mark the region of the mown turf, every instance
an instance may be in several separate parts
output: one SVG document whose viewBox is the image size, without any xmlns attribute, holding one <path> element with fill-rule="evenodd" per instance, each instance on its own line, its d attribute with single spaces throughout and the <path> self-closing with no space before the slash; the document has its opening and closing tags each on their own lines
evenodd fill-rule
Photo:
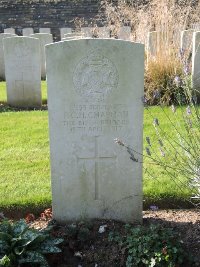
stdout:
<svg viewBox="0 0 200 267">
<path fill-rule="evenodd" d="M 8 111 L 0 113 L 0 180 L 0 209 L 9 208 L 14 208 L 25 209 L 30 206 L 30 210 L 34 208 L 41 208 L 51 205 L 50 169 L 49 152 L 48 123 L 48 111 Z M 156 167 L 154 164 L 150 164 L 150 160 L 144 157 L 144 201 L 145 207 L 149 207 L 149 205 L 154 204 L 160 205 L 160 207 L 178 207 L 187 205 L 183 203 L 190 197 L 190 190 L 186 187 L 180 187 L 181 183 L 176 183 L 185 177 L 175 177 L 175 182 L 160 168 Z M 150 135 L 152 142 L 156 143 L 157 138 L 155 134 L 155 129 L 152 124 L 154 117 L 158 118 L 163 129 L 169 136 L 173 135 L 169 120 L 166 119 L 166 115 L 158 107 L 154 107 L 149 110 L 145 110 L 144 123 L 144 150 L 147 145 L 145 137 Z M 0 83 L 0 102 L 6 101 L 5 87 L 5 83 Z M 43 91 L 43 100 L 46 100 L 46 83 L 42 81 Z M 168 108 L 164 110 L 171 116 L 171 110 Z"/>
</svg>

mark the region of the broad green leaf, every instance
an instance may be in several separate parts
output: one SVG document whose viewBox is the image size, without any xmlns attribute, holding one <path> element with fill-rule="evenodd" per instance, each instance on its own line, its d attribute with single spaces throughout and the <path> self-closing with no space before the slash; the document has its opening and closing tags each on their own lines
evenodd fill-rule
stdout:
<svg viewBox="0 0 200 267">
<path fill-rule="evenodd" d="M 25 263 L 40 263 L 44 266 L 49 266 L 44 256 L 41 254 L 37 252 L 33 251 L 28 251 L 30 252 L 26 252 L 23 256 L 24 257 L 20 257 L 18 261 L 20 263 L 18 264 Z"/>
<path fill-rule="evenodd" d="M 6 233 L 0 232 L 0 240 L 4 240 L 5 241 L 10 242 L 12 238 L 12 236 Z"/>
<path fill-rule="evenodd" d="M 44 244 L 44 245 L 41 246 L 40 250 L 42 254 L 55 253 L 60 253 L 62 250 L 55 246 L 49 245 Z"/>
<path fill-rule="evenodd" d="M 29 228 L 26 222 L 24 221 L 26 220 L 21 220 L 17 221 L 17 222 L 13 224 L 13 235 L 15 236 L 19 236 L 25 231 Z"/>
<path fill-rule="evenodd" d="M 11 262 L 10 258 L 6 255 L 4 257 L 0 259 L 0 266 L 10 267 L 11 266 Z"/>
</svg>

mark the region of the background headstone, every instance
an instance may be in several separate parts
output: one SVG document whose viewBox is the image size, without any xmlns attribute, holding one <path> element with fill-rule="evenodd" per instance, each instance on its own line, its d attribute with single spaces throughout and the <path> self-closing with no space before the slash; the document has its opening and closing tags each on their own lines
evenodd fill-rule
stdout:
<svg viewBox="0 0 200 267">
<path fill-rule="evenodd" d="M 60 39 L 64 38 L 64 34 L 71 33 L 72 31 L 72 29 L 70 28 L 60 28 Z"/>
<path fill-rule="evenodd" d="M 158 35 L 157 31 L 152 31 L 154 32 L 148 32 L 147 39 L 147 54 L 148 58 L 152 56 L 155 57 L 157 52 L 158 40 Z"/>
<path fill-rule="evenodd" d="M 126 40 L 130 40 L 131 38 L 131 30 L 130 26 L 124 26 L 120 27 L 118 34 L 118 38 L 121 39 Z"/>
<path fill-rule="evenodd" d="M 12 37 L 3 39 L 4 50 L 5 58 L 5 71 L 6 77 L 7 97 L 7 101 L 9 105 L 17 107 L 41 107 L 41 79 L 40 56 L 40 51 L 39 40 L 34 38 L 26 37 Z"/>
<path fill-rule="evenodd" d="M 44 79 L 46 78 L 46 66 L 45 49 L 45 45 L 48 44 L 53 43 L 53 39 L 52 34 L 44 33 L 36 33 L 31 35 L 30 36 L 30 37 L 37 38 L 39 39 L 40 43 L 40 49 L 41 65 L 41 78 Z"/>
<path fill-rule="evenodd" d="M 25 36 L 31 36 L 29 35 L 34 34 L 33 28 L 23 28 L 22 31 L 22 35 Z"/>
<path fill-rule="evenodd" d="M 81 29 L 81 33 L 82 32 L 84 37 L 91 37 L 92 39 L 93 35 L 93 28 L 91 27 L 82 27 Z"/>
<path fill-rule="evenodd" d="M 144 45 L 110 39 L 81 39 L 72 41 L 60 42 L 46 46 L 47 71 L 48 101 L 50 136 L 52 194 L 54 218 L 59 221 L 74 220 L 86 218 L 103 218 L 134 222 L 141 222 L 142 218 L 142 164 L 131 161 L 126 150 L 114 143 L 114 138 L 119 137 L 142 155 L 143 123 L 143 105 L 141 99 L 143 95 L 144 79 Z M 138 162 L 142 161 L 141 156 L 137 155 Z"/>
<path fill-rule="evenodd" d="M 180 46 L 182 47 L 180 47 L 182 51 L 188 52 L 188 53 L 192 51 L 192 46 L 193 34 L 194 30 L 192 29 L 187 30 L 181 31 L 181 44 Z"/>
<path fill-rule="evenodd" d="M 72 32 L 74 33 L 70 33 L 64 34 L 64 38 L 74 37 L 78 37 L 78 36 L 82 37 L 83 35 L 83 33 L 81 32 Z"/>
<path fill-rule="evenodd" d="M 13 37 L 15 36 L 15 34 L 3 33 L 1 33 L 0 36 L 0 80 L 5 80 L 5 70 L 4 57 L 3 44 L 3 40 L 4 38 Z"/>
<path fill-rule="evenodd" d="M 51 29 L 49 28 L 40 28 L 39 31 L 39 33 L 46 33 L 51 34 Z"/>
<path fill-rule="evenodd" d="M 193 33 L 193 42 L 192 59 L 192 84 L 193 88 L 199 92 L 200 94 L 200 31 Z"/>
<path fill-rule="evenodd" d="M 13 28 L 6 28 L 5 30 L 4 28 L 4 33 L 15 34 L 15 29 Z"/>
</svg>

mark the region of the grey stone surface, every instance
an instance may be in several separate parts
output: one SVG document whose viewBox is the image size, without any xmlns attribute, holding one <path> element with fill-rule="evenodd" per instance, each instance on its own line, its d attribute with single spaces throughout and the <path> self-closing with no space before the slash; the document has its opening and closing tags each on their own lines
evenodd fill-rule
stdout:
<svg viewBox="0 0 200 267">
<path fill-rule="evenodd" d="M 44 33 L 51 34 L 51 29 L 49 28 L 40 28 L 39 31 L 39 33 Z"/>
<path fill-rule="evenodd" d="M 53 43 L 53 39 L 52 34 L 44 33 L 34 33 L 36 34 L 31 34 L 30 37 L 37 38 L 39 39 L 40 45 L 40 49 L 41 65 L 41 78 L 44 79 L 46 78 L 46 67 L 45 50 L 45 45 L 52 43 Z"/>
<path fill-rule="evenodd" d="M 200 92 L 200 31 L 193 33 L 193 41 L 192 58 L 192 85 L 195 90 L 199 90 L 197 91 Z"/>
<path fill-rule="evenodd" d="M 4 33 L 15 34 L 15 29 L 13 28 L 6 28 L 5 30 L 4 28 Z"/>
<path fill-rule="evenodd" d="M 34 38 L 26 37 L 11 37 L 3 39 L 4 50 L 5 58 L 5 71 L 6 77 L 7 97 L 7 101 L 9 105 L 16 107 L 41 107 L 41 82 L 40 53 L 39 40 Z"/>
<path fill-rule="evenodd" d="M 124 26 L 120 27 L 118 34 L 118 38 L 124 40 L 126 40 L 130 41 L 131 37 L 131 30 L 130 26 Z"/>
<path fill-rule="evenodd" d="M 60 39 L 64 38 L 64 34 L 71 33 L 72 31 L 72 29 L 70 28 L 60 28 Z"/>
<path fill-rule="evenodd" d="M 192 51 L 192 42 L 194 29 L 191 29 L 187 30 L 181 31 L 181 41 L 180 48 L 184 51 L 190 53 L 188 52 Z"/>
<path fill-rule="evenodd" d="M 33 28 L 23 28 L 22 31 L 22 35 L 25 36 L 31 36 L 29 35 L 34 34 Z"/>
<path fill-rule="evenodd" d="M 148 58 L 152 56 L 155 57 L 157 52 L 158 40 L 158 35 L 157 31 L 151 31 L 153 32 L 148 32 L 147 39 L 147 56 Z"/>
<path fill-rule="evenodd" d="M 81 33 L 82 32 L 84 37 L 91 37 L 92 39 L 93 35 L 93 28 L 91 27 L 82 27 L 81 29 Z"/>
<path fill-rule="evenodd" d="M 138 152 L 142 154 L 143 124 L 143 105 L 141 100 L 144 88 L 144 45 L 121 40 L 105 39 L 81 39 L 46 45 L 48 100 L 50 139 L 52 195 L 54 218 L 59 221 L 99 218 L 114 219 L 130 222 L 142 222 L 142 164 L 131 161 L 126 149 L 114 143 L 114 139 L 118 137 L 128 144 Z M 139 162 L 143 161 L 140 155 L 136 154 L 135 156 Z"/>
<path fill-rule="evenodd" d="M 0 81 L 1 79 L 5 80 L 5 67 L 4 58 L 3 43 L 3 39 L 6 38 L 11 37 L 13 36 L 14 38 L 15 34 L 3 33 L 1 33 L 0 36 Z"/>
</svg>

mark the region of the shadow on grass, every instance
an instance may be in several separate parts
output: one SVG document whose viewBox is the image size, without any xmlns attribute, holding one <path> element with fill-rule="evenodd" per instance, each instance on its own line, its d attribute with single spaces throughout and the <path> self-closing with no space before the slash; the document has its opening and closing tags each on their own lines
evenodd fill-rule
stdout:
<svg viewBox="0 0 200 267">
<path fill-rule="evenodd" d="M 12 112 L 27 111 L 42 110 L 48 110 L 47 101 L 46 99 L 42 101 L 42 106 L 40 108 L 34 107 L 19 107 L 21 108 L 17 107 L 14 107 L 9 105 L 5 102 L 4 101 L 0 101 L 0 113 L 7 112 Z"/>
</svg>

